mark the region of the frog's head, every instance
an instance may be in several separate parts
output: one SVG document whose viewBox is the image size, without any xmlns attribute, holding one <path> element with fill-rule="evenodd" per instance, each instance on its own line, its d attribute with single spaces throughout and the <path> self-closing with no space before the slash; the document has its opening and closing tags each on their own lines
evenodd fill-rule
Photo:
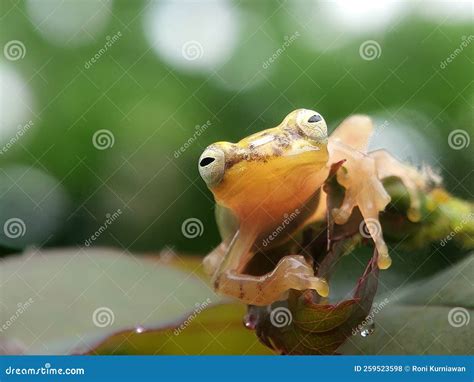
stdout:
<svg viewBox="0 0 474 382">
<path fill-rule="evenodd" d="M 231 209 L 241 218 L 264 209 L 267 215 L 282 208 L 288 212 L 305 202 L 315 192 L 321 181 L 315 174 L 325 167 L 328 159 L 327 144 L 327 127 L 324 118 L 317 112 L 305 109 L 298 109 L 287 115 L 280 125 L 249 136 L 236 143 L 218 142 L 207 147 L 199 159 L 199 173 L 213 193 L 217 202 Z"/>
</svg>

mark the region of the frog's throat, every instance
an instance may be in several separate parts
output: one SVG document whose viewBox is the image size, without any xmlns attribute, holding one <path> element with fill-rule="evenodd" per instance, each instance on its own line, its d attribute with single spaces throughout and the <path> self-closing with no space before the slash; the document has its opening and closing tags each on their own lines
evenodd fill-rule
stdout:
<svg viewBox="0 0 474 382">
<path fill-rule="evenodd" d="M 232 210 L 242 225 L 250 224 L 256 227 L 258 234 L 274 226 L 278 226 L 285 217 L 302 208 L 311 197 L 322 185 L 327 177 L 329 170 L 325 165 L 311 163 L 302 165 L 290 171 L 286 168 L 273 167 L 271 172 L 266 170 L 267 166 L 252 166 L 251 170 L 247 167 L 241 172 L 241 177 L 236 173 L 232 180 L 229 177 L 225 180 L 233 182 L 233 188 L 224 184 L 221 188 L 213 190 L 217 202 Z"/>
<path fill-rule="evenodd" d="M 279 226 L 285 219 L 295 214 L 299 215 L 310 199 L 320 188 L 327 177 L 328 171 L 324 168 L 314 172 L 310 175 L 303 179 L 289 179 L 284 183 L 278 186 L 266 185 L 262 190 L 256 189 L 253 192 L 245 186 L 241 192 L 237 191 L 230 195 L 225 195 L 225 199 L 218 200 L 218 203 L 222 204 L 231 209 L 239 220 L 241 226 L 254 226 L 258 235 L 269 230 L 273 227 Z M 242 183 L 248 182 L 249 180 L 242 179 Z M 313 213 L 314 209 L 309 211 L 309 215 Z"/>
</svg>

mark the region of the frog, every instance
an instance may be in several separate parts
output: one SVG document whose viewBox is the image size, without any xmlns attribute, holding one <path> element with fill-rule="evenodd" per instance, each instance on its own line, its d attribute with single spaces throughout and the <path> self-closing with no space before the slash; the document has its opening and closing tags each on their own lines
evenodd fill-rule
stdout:
<svg viewBox="0 0 474 382">
<path fill-rule="evenodd" d="M 200 175 L 213 195 L 216 203 L 216 218 L 222 241 L 203 261 L 205 271 L 211 276 L 211 283 L 218 294 L 234 298 L 250 305 L 264 306 L 285 298 L 290 290 L 304 291 L 313 289 L 320 297 L 327 298 L 329 294 L 329 285 L 326 279 L 316 276 L 311 260 L 298 253 L 285 253 L 271 272 L 257 276 L 248 274 L 245 270 L 255 254 L 264 252 L 269 248 L 281 246 L 288 241 L 295 240 L 296 235 L 309 225 L 326 217 L 326 195 L 323 187 L 334 164 L 343 163 L 337 174 L 337 180 L 345 189 L 345 195 L 341 205 L 329 212 L 335 224 L 346 224 L 356 206 L 369 228 L 376 222 L 376 229 L 368 229 L 378 253 L 378 268 L 389 269 L 391 261 L 379 221 L 379 215 L 391 200 L 382 183 L 383 177 L 399 176 L 404 184 L 413 189 L 413 179 L 406 177 L 401 164 L 384 151 L 368 152 L 368 144 L 373 131 L 373 123 L 369 116 L 355 115 L 346 118 L 329 137 L 327 124 L 321 113 L 310 109 L 297 109 L 288 114 L 279 125 L 250 135 L 235 143 L 221 141 L 208 145 L 197 162 Z"/>
</svg>

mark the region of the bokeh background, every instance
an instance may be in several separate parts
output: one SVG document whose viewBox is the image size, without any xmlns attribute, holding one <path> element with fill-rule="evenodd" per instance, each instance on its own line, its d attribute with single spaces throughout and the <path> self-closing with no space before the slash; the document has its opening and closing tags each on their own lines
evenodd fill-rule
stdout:
<svg viewBox="0 0 474 382">
<path fill-rule="evenodd" d="M 473 182 L 473 74 L 474 50 L 473 3 L 469 1 L 223 1 L 27 0 L 1 0 L 0 69 L 0 224 L 16 223 L 17 233 L 7 235 L 0 229 L 0 245 L 3 255 L 34 246 L 48 247 L 86 245 L 115 246 L 134 252 L 156 252 L 166 248 L 185 253 L 205 253 L 219 242 L 213 215 L 213 200 L 197 173 L 197 159 L 206 146 L 217 140 L 235 141 L 247 135 L 278 124 L 290 110 L 303 107 L 321 111 L 333 130 L 346 115 L 363 112 L 374 117 L 377 127 L 372 147 L 386 147 L 396 156 L 417 165 L 428 163 L 443 176 L 446 188 L 461 198 L 472 199 Z M 190 219 L 197 224 L 198 235 L 183 234 L 182 225 Z M 105 223 L 108 227 L 86 243 Z"/>
</svg>

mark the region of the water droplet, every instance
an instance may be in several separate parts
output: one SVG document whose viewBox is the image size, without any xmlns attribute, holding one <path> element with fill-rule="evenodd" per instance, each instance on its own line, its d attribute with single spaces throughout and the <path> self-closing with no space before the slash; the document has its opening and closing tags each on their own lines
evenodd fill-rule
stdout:
<svg viewBox="0 0 474 382">
<path fill-rule="evenodd" d="M 360 332 L 360 335 L 363 337 L 367 337 L 372 334 L 375 330 L 375 324 L 373 323 L 369 325 Z"/>
<path fill-rule="evenodd" d="M 257 322 L 257 316 L 253 314 L 246 314 L 243 319 L 243 323 L 245 327 L 246 328 L 250 330 L 255 330 Z"/>
</svg>

